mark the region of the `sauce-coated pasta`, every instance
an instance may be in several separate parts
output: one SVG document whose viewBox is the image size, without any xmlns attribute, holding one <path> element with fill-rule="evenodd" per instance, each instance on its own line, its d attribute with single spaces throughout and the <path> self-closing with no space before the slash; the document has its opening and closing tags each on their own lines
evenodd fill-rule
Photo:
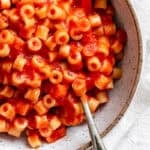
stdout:
<svg viewBox="0 0 150 150">
<path fill-rule="evenodd" d="M 118 28 L 114 21 L 114 10 L 110 3 L 105 0 L 95 0 L 94 8 L 91 7 L 90 1 L 84 1 L 76 3 L 72 0 L 0 0 L 0 102 L 0 133 L 7 133 L 18 138 L 25 131 L 27 136 L 27 140 L 30 146 L 34 148 L 38 147 L 42 144 L 42 140 L 51 143 L 66 135 L 66 128 L 69 126 L 74 126 L 82 123 L 85 119 L 80 99 L 83 95 L 87 97 L 90 110 L 93 114 L 100 105 L 108 102 L 107 90 L 114 88 L 114 80 L 121 78 L 122 71 L 117 65 L 117 61 L 122 59 L 124 45 L 126 41 L 126 34 L 124 30 Z"/>
</svg>

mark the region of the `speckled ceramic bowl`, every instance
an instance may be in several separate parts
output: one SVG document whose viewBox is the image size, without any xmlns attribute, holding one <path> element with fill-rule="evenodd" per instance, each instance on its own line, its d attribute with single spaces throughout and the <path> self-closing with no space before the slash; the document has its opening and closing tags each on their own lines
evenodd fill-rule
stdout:
<svg viewBox="0 0 150 150">
<path fill-rule="evenodd" d="M 110 100 L 105 106 L 101 107 L 95 115 L 95 120 L 99 131 L 103 136 L 111 130 L 122 116 L 130 103 L 133 95 L 137 86 L 141 69 L 142 51 L 142 49 L 140 33 L 135 15 L 133 10 L 128 0 L 112 0 L 112 3 L 116 10 L 116 14 L 118 23 L 121 26 L 126 30 L 128 37 L 128 41 L 125 49 L 125 53 L 124 58 L 122 64 L 123 71 L 123 75 L 122 79 L 115 84 L 115 88 L 110 92 Z M 87 125 L 85 124 L 79 126 L 70 128 L 68 130 L 67 136 L 53 144 L 43 144 L 41 148 L 38 150 L 75 150 L 81 147 L 87 143 L 90 140 Z M 6 136 L 7 135 L 3 135 L 1 136 L 0 137 L 0 150 L 29 150 L 28 146 L 25 139 L 20 140 Z"/>
</svg>

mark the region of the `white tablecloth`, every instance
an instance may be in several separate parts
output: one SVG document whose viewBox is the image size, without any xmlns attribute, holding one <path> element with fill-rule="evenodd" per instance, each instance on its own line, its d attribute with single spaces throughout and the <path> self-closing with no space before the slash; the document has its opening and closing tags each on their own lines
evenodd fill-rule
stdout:
<svg viewBox="0 0 150 150">
<path fill-rule="evenodd" d="M 150 150 L 150 0 L 130 0 L 136 12 L 139 21 L 142 34 L 144 51 L 143 60 L 143 66 L 142 73 L 138 87 L 135 94 L 132 102 L 124 116 L 116 127 L 105 137 L 104 138 L 104 143 L 105 143 L 108 150 Z"/>
</svg>

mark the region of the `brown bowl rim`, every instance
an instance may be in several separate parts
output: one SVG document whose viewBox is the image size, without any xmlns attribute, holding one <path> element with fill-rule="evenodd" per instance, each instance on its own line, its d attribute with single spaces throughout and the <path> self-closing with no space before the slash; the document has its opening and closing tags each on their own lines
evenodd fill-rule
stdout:
<svg viewBox="0 0 150 150">
<path fill-rule="evenodd" d="M 138 66 L 135 79 L 134 80 L 134 85 L 132 89 L 129 94 L 129 96 L 126 101 L 126 103 L 123 108 L 122 108 L 120 112 L 108 127 L 101 133 L 101 137 L 103 137 L 115 127 L 116 125 L 124 115 L 131 102 L 137 88 L 139 81 L 141 73 L 142 68 L 143 56 L 143 46 L 141 33 L 139 23 L 135 12 L 134 9 L 131 4 L 130 0 L 125 0 L 126 3 L 130 11 L 133 18 L 137 33 L 138 43 L 138 62 L 137 66 Z M 90 144 L 91 143 L 88 143 L 84 145 L 81 149 L 87 148 Z"/>
<path fill-rule="evenodd" d="M 105 129 L 106 130 L 102 132 L 101 135 L 103 137 L 116 125 L 123 116 L 125 113 L 131 102 L 137 88 L 139 81 L 141 73 L 142 68 L 143 56 L 143 48 L 142 37 L 139 24 L 136 14 L 133 7 L 132 6 L 130 0 L 125 0 L 133 18 L 137 33 L 138 43 L 138 62 L 137 66 L 138 66 L 136 74 L 136 78 L 134 80 L 134 85 L 130 93 L 128 99 L 127 97 L 126 103 L 120 112 L 110 125 Z"/>
</svg>

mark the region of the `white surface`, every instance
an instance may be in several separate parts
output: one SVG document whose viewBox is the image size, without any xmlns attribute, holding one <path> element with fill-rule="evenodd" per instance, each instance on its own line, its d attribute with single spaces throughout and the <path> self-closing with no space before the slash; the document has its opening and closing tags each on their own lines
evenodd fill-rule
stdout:
<svg viewBox="0 0 150 150">
<path fill-rule="evenodd" d="M 148 0 L 130 0 L 132 4 L 135 9 L 140 25 L 142 33 L 144 50 L 144 60 L 143 69 L 139 85 L 135 95 L 131 104 L 124 116 L 116 127 L 105 137 L 104 136 L 104 141 L 108 150 L 150 150 L 150 1 Z"/>
</svg>

